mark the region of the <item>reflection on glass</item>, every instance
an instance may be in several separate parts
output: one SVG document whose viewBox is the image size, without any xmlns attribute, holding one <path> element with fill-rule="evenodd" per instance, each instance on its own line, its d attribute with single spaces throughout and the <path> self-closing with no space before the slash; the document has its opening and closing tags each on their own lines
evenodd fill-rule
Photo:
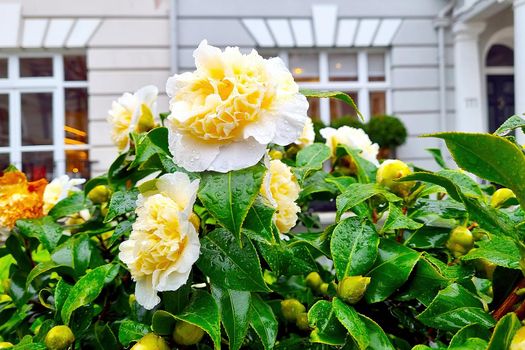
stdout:
<svg viewBox="0 0 525 350">
<path fill-rule="evenodd" d="M 370 107 L 371 115 L 373 116 L 384 115 L 386 112 L 386 95 L 384 91 L 373 91 L 375 92 L 370 92 Z"/>
<path fill-rule="evenodd" d="M 357 114 L 354 108 L 342 101 L 335 99 L 330 99 L 330 106 L 331 118 L 332 120 L 344 117 L 357 117 Z M 346 92 L 354 101 L 357 105 L 358 97 L 357 92 Z"/>
<path fill-rule="evenodd" d="M 308 111 L 307 113 L 310 118 L 315 121 L 319 121 L 320 119 L 320 102 L 319 104 L 320 99 L 318 98 L 307 98 L 309 105 Z"/>
<path fill-rule="evenodd" d="M 0 147 L 4 147 L 9 146 L 9 95 L 5 94 L 0 94 Z"/>
<path fill-rule="evenodd" d="M 41 58 L 20 58 L 19 61 L 20 73 L 20 77 L 53 77 L 53 62 L 51 57 L 43 57 Z"/>
<path fill-rule="evenodd" d="M 22 170 L 27 176 L 30 181 L 39 180 L 37 179 L 46 178 L 50 181 L 53 177 L 54 171 L 53 152 L 47 151 L 49 152 L 26 152 L 22 153 Z"/>
<path fill-rule="evenodd" d="M 66 172 L 70 177 L 75 178 L 90 178 L 90 169 L 89 154 L 87 150 L 66 150 Z"/>
<path fill-rule="evenodd" d="M 331 54 L 328 56 L 329 66 L 329 81 L 358 81 L 358 69 L 357 54 L 338 54 Z"/>
<path fill-rule="evenodd" d="M 74 56 L 63 56 L 64 76 L 65 81 L 87 81 L 87 76 L 86 57 L 82 55 L 76 55 Z"/>
<path fill-rule="evenodd" d="M 78 144 L 85 144 L 88 142 L 87 133 L 88 128 L 87 109 L 88 107 L 87 88 L 69 88 L 65 90 L 65 124 L 64 128 L 65 132 L 65 144 L 71 145 Z"/>
<path fill-rule="evenodd" d="M 52 126 L 53 122 L 52 103 L 52 93 L 22 93 L 21 97 L 22 123 L 22 145 L 49 145 L 53 143 L 53 130 Z"/>
<path fill-rule="evenodd" d="M 1 153 L 3 154 L 0 154 L 0 176 L 3 175 L 3 170 L 5 170 L 10 164 L 10 158 L 9 154 L 5 153 Z"/>
<path fill-rule="evenodd" d="M 7 58 L 0 58 L 0 79 L 4 78 L 8 78 L 8 62 Z"/>
<path fill-rule="evenodd" d="M 292 74 L 296 82 L 319 82 L 319 67 L 318 54 L 312 53 L 304 53 L 300 54 L 296 53 L 289 53 L 289 67 Z"/>
<path fill-rule="evenodd" d="M 383 53 L 370 53 L 368 56 L 368 81 L 385 81 L 385 57 Z"/>
</svg>

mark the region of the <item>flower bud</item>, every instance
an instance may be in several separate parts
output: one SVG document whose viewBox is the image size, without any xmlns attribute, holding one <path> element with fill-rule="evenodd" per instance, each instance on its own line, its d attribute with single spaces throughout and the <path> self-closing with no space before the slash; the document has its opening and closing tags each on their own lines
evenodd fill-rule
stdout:
<svg viewBox="0 0 525 350">
<path fill-rule="evenodd" d="M 287 321 L 294 322 L 296 321 L 299 314 L 307 312 L 305 306 L 295 299 L 287 299 L 282 301 L 281 302 L 281 311 L 284 317 Z"/>
<path fill-rule="evenodd" d="M 296 325 L 299 329 L 304 331 L 308 331 L 310 328 L 308 320 L 308 316 L 306 312 L 305 312 L 298 314 L 296 321 Z"/>
<path fill-rule="evenodd" d="M 14 346 L 12 343 L 8 342 L 0 342 L 0 349 L 5 349 L 10 348 Z"/>
<path fill-rule="evenodd" d="M 200 218 L 193 212 L 192 212 L 189 217 L 189 220 L 190 222 L 194 227 L 197 232 L 199 232 L 200 226 Z"/>
<path fill-rule="evenodd" d="M 415 182 L 412 181 L 408 182 L 400 182 L 394 181 L 408 175 L 412 173 L 411 169 L 403 162 L 399 160 L 388 160 L 383 162 L 378 169 L 376 176 L 376 182 L 384 186 L 389 188 L 392 192 L 402 197 L 407 197 L 414 186 Z"/>
<path fill-rule="evenodd" d="M 323 282 L 323 281 L 321 277 L 318 272 L 311 272 L 306 276 L 305 281 L 305 282 L 307 286 L 315 291 L 319 291 L 320 287 Z"/>
<path fill-rule="evenodd" d="M 522 326 L 515 334 L 511 342 L 509 350 L 525 350 L 525 326 Z"/>
<path fill-rule="evenodd" d="M 204 335 L 204 331 L 200 328 L 192 324 L 182 321 L 177 321 L 173 334 L 173 338 L 176 343 L 182 345 L 187 345 L 185 346 L 197 344 L 202 339 Z"/>
<path fill-rule="evenodd" d="M 490 204 L 491 206 L 495 208 L 499 208 L 505 205 L 507 201 L 511 199 L 516 197 L 513 191 L 507 188 L 501 188 L 494 192 L 494 193 L 491 199 Z"/>
<path fill-rule="evenodd" d="M 94 187 L 88 194 L 87 196 L 92 202 L 96 204 L 100 204 L 108 201 L 110 196 L 110 191 L 107 186 L 101 185 Z"/>
<path fill-rule="evenodd" d="M 150 109 L 146 104 L 142 104 L 141 107 L 141 114 L 138 121 L 137 126 L 136 128 L 137 132 L 146 132 L 154 128 L 155 126 L 155 122 L 154 117 Z"/>
<path fill-rule="evenodd" d="M 45 338 L 45 343 L 46 347 L 50 350 L 65 350 L 74 343 L 75 339 L 74 334 L 68 326 L 64 325 L 61 325 L 51 328 L 47 334 Z"/>
<path fill-rule="evenodd" d="M 371 277 L 355 276 L 347 276 L 340 282 L 337 288 L 337 295 L 343 300 L 348 303 L 353 304 L 357 303 L 363 296 L 371 280 Z"/>
<path fill-rule="evenodd" d="M 165 340 L 161 337 L 153 333 L 148 333 L 141 338 L 130 350 L 170 350 L 170 348 L 167 344 Z"/>
<path fill-rule="evenodd" d="M 473 247 L 474 243 L 474 238 L 470 230 L 463 226 L 459 226 L 452 230 L 450 234 L 449 238 L 445 246 L 452 252 L 455 257 L 459 257 L 464 255 L 470 251 Z"/>
<path fill-rule="evenodd" d="M 276 159 L 281 160 L 283 157 L 283 153 L 281 151 L 275 150 L 271 150 L 269 153 L 270 158 L 272 159 Z"/>
<path fill-rule="evenodd" d="M 326 294 L 328 293 L 329 285 L 328 283 L 322 283 L 319 288 L 319 293 L 322 294 Z"/>
</svg>

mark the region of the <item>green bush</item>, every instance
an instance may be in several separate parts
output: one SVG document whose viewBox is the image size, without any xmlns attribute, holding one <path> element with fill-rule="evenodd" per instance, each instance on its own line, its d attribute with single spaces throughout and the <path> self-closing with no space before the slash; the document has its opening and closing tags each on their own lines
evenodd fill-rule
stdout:
<svg viewBox="0 0 525 350">
<path fill-rule="evenodd" d="M 344 126 L 348 126 L 354 128 L 364 129 L 365 131 L 366 127 L 364 123 L 363 123 L 355 117 L 351 116 L 343 116 L 332 121 L 330 125 L 332 127 L 337 129 L 338 128 Z"/>
<path fill-rule="evenodd" d="M 365 129 L 373 142 L 378 143 L 381 147 L 390 148 L 394 148 L 401 145 L 406 141 L 407 131 L 403 123 L 397 118 L 393 116 L 383 115 L 371 117 L 371 119 L 367 124 Z"/>
</svg>

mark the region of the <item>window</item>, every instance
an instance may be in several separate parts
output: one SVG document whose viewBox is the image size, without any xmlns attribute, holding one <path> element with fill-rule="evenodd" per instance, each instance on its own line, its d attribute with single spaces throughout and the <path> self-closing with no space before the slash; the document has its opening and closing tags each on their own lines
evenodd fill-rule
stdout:
<svg viewBox="0 0 525 350">
<path fill-rule="evenodd" d="M 279 56 L 286 62 L 294 78 L 301 87 L 322 90 L 333 90 L 344 91 L 353 98 L 365 118 L 388 113 L 389 80 L 388 73 L 388 55 L 382 51 L 367 50 L 344 52 L 334 50 L 320 51 L 295 51 L 280 52 Z M 310 99 L 309 115 L 315 120 L 320 120 L 328 125 L 332 120 L 344 117 L 358 118 L 353 108 L 338 100 L 318 99 Z M 272 56 L 267 54 L 262 56 Z"/>
<path fill-rule="evenodd" d="M 85 56 L 76 54 L 57 54 L 27 55 L 0 56 L 0 171 L 11 163 L 24 171 L 32 181 L 44 177 L 49 179 L 64 174 L 74 177 L 90 177 L 90 170 L 88 140 L 88 113 L 87 72 Z"/>
</svg>

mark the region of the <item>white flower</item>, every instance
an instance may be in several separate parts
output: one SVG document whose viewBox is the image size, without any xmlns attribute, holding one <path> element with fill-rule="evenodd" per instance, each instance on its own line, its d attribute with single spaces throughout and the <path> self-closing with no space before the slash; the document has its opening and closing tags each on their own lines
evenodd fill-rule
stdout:
<svg viewBox="0 0 525 350">
<path fill-rule="evenodd" d="M 294 143 L 302 148 L 304 148 L 314 143 L 315 137 L 315 133 L 312 120 L 308 117 L 305 124 L 302 132 L 300 136 Z"/>
<path fill-rule="evenodd" d="M 354 128 L 347 126 L 343 126 L 337 129 L 329 127 L 321 129 L 320 132 L 321 136 L 326 139 L 326 144 L 331 150 L 333 157 L 334 155 L 338 144 L 346 145 L 352 149 L 362 150 L 359 154 L 362 158 L 372 163 L 377 166 L 379 166 L 379 162 L 377 160 L 377 155 L 379 151 L 379 147 L 376 143 L 372 143 L 369 137 L 362 129 Z"/>
<path fill-rule="evenodd" d="M 300 188 L 290 168 L 281 161 L 276 159 L 269 162 L 269 168 L 261 188 L 261 193 L 271 204 L 277 210 L 274 217 L 277 227 L 281 233 L 287 233 L 295 226 L 297 219 L 297 214 L 300 210 L 299 206 L 295 203 L 299 196 Z"/>
<path fill-rule="evenodd" d="M 190 171 L 199 171 L 210 170 L 222 172 L 246 168 L 255 164 L 261 159 L 265 152 L 267 144 L 272 143 L 284 146 L 294 142 L 300 135 L 304 127 L 308 105 L 306 98 L 300 93 L 294 79 L 280 58 L 264 59 L 254 51 L 247 55 L 241 54 L 238 48 L 227 47 L 224 52 L 203 40 L 194 53 L 197 70 L 172 76 L 167 82 L 166 91 L 171 98 L 168 125 L 170 132 L 170 148 L 176 164 Z"/>
<path fill-rule="evenodd" d="M 54 179 L 50 183 L 46 185 L 43 195 L 43 199 L 44 203 L 43 210 L 44 214 L 46 214 L 61 200 L 69 196 L 73 192 L 81 190 L 77 186 L 83 184 L 86 180 L 82 178 L 78 178 L 70 179 L 68 175 L 63 175 L 59 177 Z"/>
<path fill-rule="evenodd" d="M 134 93 L 124 93 L 117 101 L 113 101 L 111 110 L 109 110 L 108 122 L 112 125 L 112 129 L 111 136 L 113 141 L 120 151 L 126 150 L 129 144 L 129 133 L 133 131 L 139 132 L 148 130 L 152 128 L 154 124 L 156 112 L 156 103 L 158 90 L 155 86 L 149 85 L 138 90 Z"/>
<path fill-rule="evenodd" d="M 200 180 L 191 181 L 185 173 L 177 172 L 163 175 L 156 181 L 156 190 L 139 195 L 136 211 L 137 217 L 128 240 L 121 243 L 119 257 L 127 266 L 136 284 L 135 294 L 137 302 L 147 309 L 151 309 L 161 301 L 156 292 L 163 291 L 172 291 L 176 290 L 185 284 L 191 271 L 192 266 L 198 259 L 200 252 L 200 244 L 197 232 L 190 220 Z"/>
</svg>

